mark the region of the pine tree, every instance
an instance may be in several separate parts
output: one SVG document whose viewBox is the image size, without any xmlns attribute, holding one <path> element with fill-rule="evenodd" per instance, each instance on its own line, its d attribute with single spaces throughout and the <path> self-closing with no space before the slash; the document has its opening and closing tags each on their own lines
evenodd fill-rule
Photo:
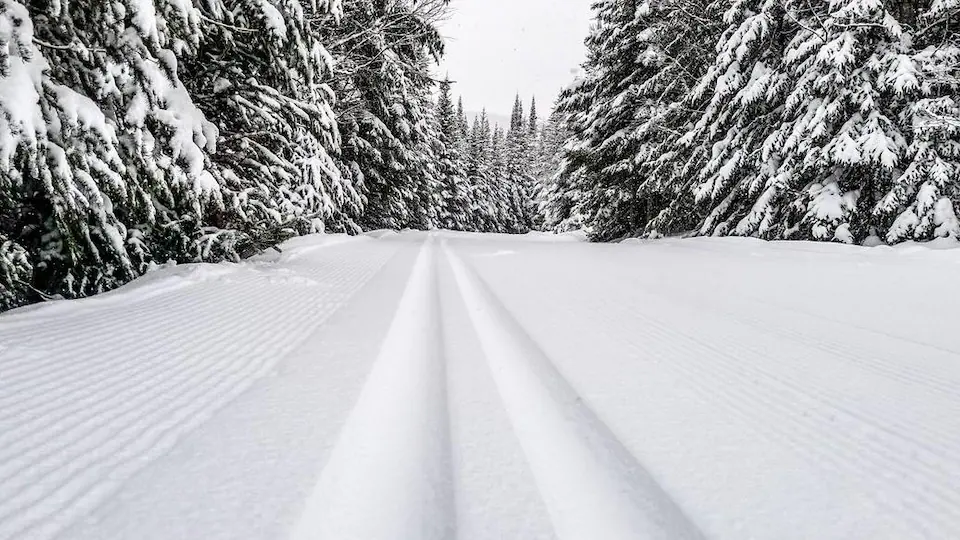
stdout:
<svg viewBox="0 0 960 540">
<path fill-rule="evenodd" d="M 934 0 L 928 12 L 922 13 L 918 2 L 905 1 L 895 2 L 893 7 L 898 20 L 915 28 L 912 54 L 908 57 L 902 55 L 892 61 L 889 72 L 897 73 L 901 77 L 890 76 L 887 81 L 892 84 L 895 95 L 909 100 L 898 118 L 909 135 L 901 172 L 872 211 L 882 223 L 889 223 L 884 239 L 891 243 L 913 238 L 919 240 L 948 236 L 960 239 L 960 224 L 957 219 L 957 209 L 960 203 L 960 63 L 960 0 Z M 916 76 L 916 80 L 904 79 L 903 73 Z"/>
<path fill-rule="evenodd" d="M 712 150 L 695 189 L 697 199 L 710 202 L 712 209 L 700 229 L 701 233 L 751 235 L 779 238 L 807 238 L 852 242 L 870 236 L 885 236 L 890 241 L 960 233 L 952 200 L 956 196 L 947 178 L 956 167 L 950 130 L 929 129 L 916 121 L 917 105 L 925 93 L 950 98 L 951 88 L 934 86 L 920 67 L 910 34 L 882 4 L 853 0 L 836 0 L 812 7 L 802 2 L 734 7 L 726 14 L 731 26 L 720 45 L 717 62 L 702 85 L 714 87 L 709 107 L 687 138 L 702 146 L 701 156 Z M 899 214 L 891 229 L 882 218 Z"/>
<path fill-rule="evenodd" d="M 662 158 L 663 140 L 676 130 L 665 129 L 665 116 L 677 108 L 669 105 L 671 100 L 678 100 L 691 77 L 683 71 L 694 68 L 687 60 L 693 43 L 709 34 L 709 29 L 698 20 L 699 35 L 691 35 L 689 27 L 678 23 L 676 14 L 705 13 L 710 12 L 692 4 L 679 6 L 674 2 L 621 2 L 609 0 L 595 3 L 595 22 L 586 41 L 588 55 L 581 78 L 562 93 L 558 106 L 570 128 L 571 137 L 558 181 L 562 186 L 555 195 L 568 198 L 553 205 L 552 225 L 582 223 L 595 239 L 607 240 L 640 233 L 662 209 L 664 188 L 657 180 L 670 176 L 662 171 L 653 172 Z"/>
<path fill-rule="evenodd" d="M 462 97 L 458 97 L 457 110 L 457 118 L 461 133 L 460 133 L 462 141 L 467 141 L 468 137 L 469 137 L 470 127 L 464 108 Z"/>
<path fill-rule="evenodd" d="M 443 0 L 380 3 L 367 0 L 322 0 L 305 4 L 294 0 L 233 1 L 129 0 L 43 2 L 0 0 L 0 166 L 0 309 L 51 297 L 73 297 L 101 292 L 138 276 L 154 261 L 236 260 L 296 234 L 329 229 L 353 232 L 374 225 L 432 227 L 436 223 L 442 146 L 432 98 L 430 63 L 442 54 L 443 42 L 434 25 L 447 6 Z"/>
<path fill-rule="evenodd" d="M 490 161 L 491 205 L 494 209 L 497 225 L 497 232 L 517 232 L 516 215 L 511 204 L 513 192 L 509 174 L 509 147 L 506 135 L 500 126 L 496 125 L 491 136 L 490 149 Z"/>
<path fill-rule="evenodd" d="M 212 241 L 235 236 L 229 229 L 243 229 L 252 244 L 272 243 L 277 236 L 322 231 L 329 225 L 341 230 L 349 228 L 361 202 L 349 178 L 342 174 L 333 158 L 339 148 L 340 136 L 331 106 L 334 99 L 324 80 L 333 75 L 332 59 L 320 41 L 316 26 L 336 24 L 342 17 L 338 2 L 333 12 L 306 10 L 297 2 L 286 1 L 245 3 L 242 9 L 227 0 L 205 2 L 201 10 L 202 19 L 213 21 L 198 55 L 183 61 L 186 85 L 203 114 L 219 127 L 221 142 L 210 158 L 218 167 L 220 181 L 234 190 L 232 213 L 218 226 L 225 231 L 207 229 L 201 248 L 209 253 Z"/>
<path fill-rule="evenodd" d="M 480 116 L 475 118 L 470 132 L 467 171 L 471 193 L 471 214 L 475 217 L 474 230 L 485 232 L 499 231 L 500 227 L 497 213 L 496 194 L 492 184 L 490 157 L 490 127 L 486 112 L 484 109 Z"/>
</svg>

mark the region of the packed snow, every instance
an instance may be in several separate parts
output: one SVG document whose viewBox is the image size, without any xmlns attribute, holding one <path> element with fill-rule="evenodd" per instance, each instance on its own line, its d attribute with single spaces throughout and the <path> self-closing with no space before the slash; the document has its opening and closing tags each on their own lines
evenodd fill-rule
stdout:
<svg viewBox="0 0 960 540">
<path fill-rule="evenodd" d="M 0 314 L 0 539 L 335 539 L 339 540 L 741 538 L 949 538 L 960 530 L 960 318 L 949 302 L 959 294 L 960 251 L 950 243 L 871 247 L 729 238 L 636 240 L 614 245 L 587 244 L 578 235 L 508 235 L 378 231 L 362 236 L 304 236 L 242 264 L 165 266 L 114 292 L 84 300 L 49 302 Z"/>
</svg>

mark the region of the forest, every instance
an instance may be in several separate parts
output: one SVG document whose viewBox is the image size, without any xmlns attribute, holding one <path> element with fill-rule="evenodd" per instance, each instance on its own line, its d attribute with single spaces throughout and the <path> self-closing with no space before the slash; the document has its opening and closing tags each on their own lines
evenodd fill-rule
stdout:
<svg viewBox="0 0 960 540">
<path fill-rule="evenodd" d="M 53 298 L 76 298 L 111 290 L 166 262 L 238 261 L 301 234 L 411 228 L 513 233 L 583 229 L 595 241 L 680 235 L 730 235 L 877 244 L 960 236 L 960 0 L 596 0 L 583 69 L 553 104 L 527 104 L 518 95 L 509 128 L 494 125 L 483 115 L 467 119 L 453 80 L 436 72 L 445 44 L 437 25 L 450 7 L 446 0 L 0 0 L 0 310 Z"/>
</svg>

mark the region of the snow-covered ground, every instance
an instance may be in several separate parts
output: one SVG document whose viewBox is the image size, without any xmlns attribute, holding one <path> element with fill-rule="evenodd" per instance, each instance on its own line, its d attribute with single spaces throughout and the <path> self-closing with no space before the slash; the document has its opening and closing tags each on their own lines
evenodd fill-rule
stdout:
<svg viewBox="0 0 960 540">
<path fill-rule="evenodd" d="M 665 240 L 615 245 L 586 245 L 572 237 L 402 233 L 379 232 L 365 237 L 309 236 L 243 265 L 193 265 L 160 269 L 120 290 L 92 299 L 32 306 L 0 316 L 0 539 L 265 539 L 410 540 L 714 538 L 732 539 L 949 538 L 960 532 L 960 293 L 960 251 L 911 246 L 869 248 L 732 239 Z"/>
</svg>

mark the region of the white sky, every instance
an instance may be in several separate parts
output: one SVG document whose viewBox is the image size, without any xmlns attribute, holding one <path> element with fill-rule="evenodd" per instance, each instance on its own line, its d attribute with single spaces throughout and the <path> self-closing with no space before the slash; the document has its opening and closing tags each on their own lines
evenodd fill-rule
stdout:
<svg viewBox="0 0 960 540">
<path fill-rule="evenodd" d="M 486 107 L 489 112 L 508 115 L 512 109 L 515 93 L 520 92 L 526 114 L 531 96 L 536 95 L 540 117 L 546 116 L 558 92 L 572 81 L 574 73 L 584 58 L 583 40 L 587 33 L 590 21 L 590 0 L 453 0 L 451 17 L 441 25 L 441 30 L 447 39 L 447 55 L 439 70 L 441 76 L 447 72 L 454 82 L 453 93 L 463 97 L 465 109 L 477 112 Z"/>
</svg>

